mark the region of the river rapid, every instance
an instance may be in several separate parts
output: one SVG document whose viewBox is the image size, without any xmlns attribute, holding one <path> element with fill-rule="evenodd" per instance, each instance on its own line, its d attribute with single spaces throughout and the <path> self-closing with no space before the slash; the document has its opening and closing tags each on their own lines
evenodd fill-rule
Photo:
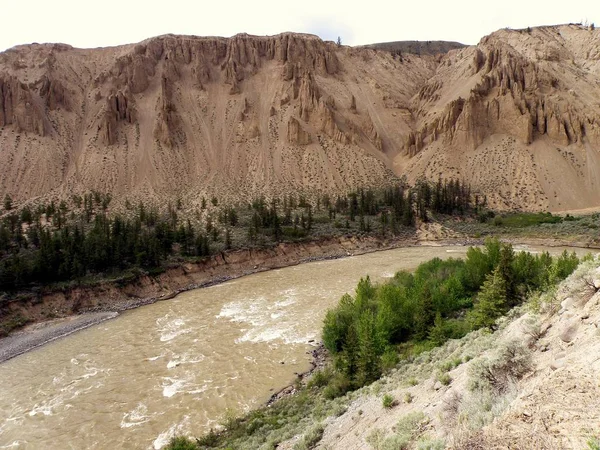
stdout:
<svg viewBox="0 0 600 450">
<path fill-rule="evenodd" d="M 186 292 L 172 299 L 129 311 L 116 318 L 70 335 L 0 364 L 0 449 L 160 449 L 175 434 L 199 435 L 218 424 L 227 412 L 243 412 L 264 403 L 273 393 L 293 381 L 296 374 L 310 368 L 310 350 L 316 345 L 325 313 L 345 292 L 352 292 L 359 279 L 368 274 L 376 281 L 391 277 L 399 270 L 409 270 L 434 257 L 463 257 L 468 248 L 460 246 L 445 247 L 414 247 L 377 252 L 348 258 L 310 263 L 252 275 L 207 288 Z M 560 253 L 564 248 L 549 248 L 550 253 Z M 533 253 L 547 249 L 528 247 Z"/>
</svg>

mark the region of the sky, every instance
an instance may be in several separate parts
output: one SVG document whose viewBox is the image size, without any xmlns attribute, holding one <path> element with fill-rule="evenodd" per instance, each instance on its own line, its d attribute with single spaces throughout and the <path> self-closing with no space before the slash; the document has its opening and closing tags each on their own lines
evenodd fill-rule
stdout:
<svg viewBox="0 0 600 450">
<path fill-rule="evenodd" d="M 528 26 L 584 22 L 600 24 L 600 0 L 504 0 L 493 2 L 482 0 L 430 0 L 426 1 L 378 0 L 306 0 L 302 1 L 268 0 L 234 0 L 194 1 L 172 0 L 157 2 L 150 0 L 101 0 L 96 2 L 67 0 L 5 0 L 2 10 L 2 25 L 0 29 L 0 51 L 19 44 L 33 43 L 60 42 L 83 48 L 103 47 L 138 42 L 147 38 L 168 33 L 204 36 L 230 36 L 243 32 L 259 35 L 270 35 L 290 31 L 316 34 L 326 40 L 336 40 L 339 35 L 344 45 L 355 45 L 402 40 L 444 40 L 475 44 L 484 36 L 501 28 L 524 28 Z"/>
</svg>

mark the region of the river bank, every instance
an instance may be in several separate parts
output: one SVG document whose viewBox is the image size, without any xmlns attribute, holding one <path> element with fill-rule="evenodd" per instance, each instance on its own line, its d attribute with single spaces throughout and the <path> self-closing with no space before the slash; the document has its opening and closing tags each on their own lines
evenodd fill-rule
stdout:
<svg viewBox="0 0 600 450">
<path fill-rule="evenodd" d="M 89 287 L 74 287 L 37 294 L 11 301 L 1 309 L 0 325 L 11 320 L 22 320 L 28 324 L 0 339 L 0 363 L 46 343 L 117 316 L 121 312 L 175 297 L 183 292 L 214 285 L 255 273 L 291 266 L 308 262 L 339 258 L 379 251 L 417 246 L 468 245 L 480 245 L 484 240 L 465 237 L 455 237 L 439 239 L 428 235 L 427 239 L 383 238 L 372 236 L 362 237 L 358 236 L 330 238 L 306 243 L 282 243 L 272 248 L 235 250 L 218 254 L 194 263 L 186 263 L 154 276 L 145 274 L 125 284 L 118 281 L 104 283 Z M 575 246 L 571 243 L 558 239 L 505 239 L 516 245 Z M 591 248 L 583 243 L 577 243 L 576 247 Z"/>
<path fill-rule="evenodd" d="M 110 313 L 114 318 L 118 313 L 172 298 L 186 291 L 211 286 L 252 274 L 314 261 L 333 259 L 383 250 L 418 245 L 415 239 L 384 239 L 370 236 L 362 237 L 353 236 L 331 238 L 305 243 L 282 243 L 272 248 L 235 250 L 218 254 L 194 263 L 185 263 L 179 266 L 166 269 L 163 273 L 156 275 L 144 274 L 126 283 L 115 281 L 87 287 L 76 286 L 39 293 L 27 293 L 4 304 L 0 312 L 0 326 L 11 321 L 28 324 L 0 339 L 0 363 L 17 355 L 74 331 L 72 318 L 76 317 L 82 324 L 76 329 L 82 329 L 106 319 L 101 313 Z M 53 325 L 48 327 L 38 327 L 47 322 Z"/>
</svg>

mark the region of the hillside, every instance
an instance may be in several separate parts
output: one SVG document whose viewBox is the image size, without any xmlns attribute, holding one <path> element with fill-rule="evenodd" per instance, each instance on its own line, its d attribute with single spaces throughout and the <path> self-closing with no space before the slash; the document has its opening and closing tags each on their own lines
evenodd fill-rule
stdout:
<svg viewBox="0 0 600 450">
<path fill-rule="evenodd" d="M 556 290 L 512 313 L 503 320 L 499 330 L 492 334 L 474 332 L 403 364 L 391 374 L 367 388 L 350 400 L 347 409 L 337 417 L 330 417 L 324 423 L 324 432 L 317 448 L 403 448 L 500 449 L 510 448 L 529 449 L 572 449 L 595 448 L 587 442 L 600 443 L 599 412 L 595 406 L 599 391 L 598 380 L 600 341 L 598 326 L 600 318 L 599 272 L 596 260 L 585 263 Z M 396 405 L 389 409 L 382 407 L 382 397 L 387 394 L 396 399 Z M 279 448 L 292 448 L 298 436 Z M 407 442 L 404 446 L 393 447 L 392 443 Z M 447 382 L 441 375 L 448 373 Z"/>
<path fill-rule="evenodd" d="M 287 33 L 267 38 L 242 34 L 229 38 L 165 35 L 127 46 L 81 50 L 62 44 L 34 44 L 15 47 L 0 54 L 0 198 L 9 193 L 17 204 L 40 197 L 62 198 L 92 190 L 112 193 L 116 203 L 139 199 L 182 199 L 187 208 L 198 207 L 202 195 L 228 201 L 302 191 L 308 194 L 345 192 L 358 186 L 388 184 L 395 174 L 413 181 L 423 175 L 430 178 L 455 177 L 467 179 L 492 207 L 564 210 L 599 206 L 600 166 L 597 153 L 600 147 L 600 32 L 576 24 L 520 30 L 499 30 L 475 45 L 436 55 L 403 53 L 400 57 L 386 51 L 340 46 L 309 35 Z"/>
</svg>

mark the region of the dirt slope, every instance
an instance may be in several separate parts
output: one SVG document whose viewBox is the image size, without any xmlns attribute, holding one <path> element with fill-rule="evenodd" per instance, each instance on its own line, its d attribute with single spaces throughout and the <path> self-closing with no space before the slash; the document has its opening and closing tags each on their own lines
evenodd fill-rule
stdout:
<svg viewBox="0 0 600 450">
<path fill-rule="evenodd" d="M 95 49 L 76 49 L 63 44 L 21 45 L 0 54 L 0 196 L 10 194 L 18 203 L 39 197 L 64 197 L 94 189 L 112 192 L 116 201 L 180 197 L 193 206 L 202 196 L 217 195 L 222 201 L 288 192 L 344 192 L 359 185 L 381 185 L 390 181 L 391 176 L 463 177 L 491 203 L 502 207 L 557 210 L 599 207 L 600 149 L 600 31 L 571 25 L 517 31 L 499 30 L 475 45 L 436 55 L 392 54 L 386 51 L 339 46 L 310 35 L 288 33 L 269 37 L 239 35 L 229 38 L 162 35 L 137 44 Z"/>
</svg>

